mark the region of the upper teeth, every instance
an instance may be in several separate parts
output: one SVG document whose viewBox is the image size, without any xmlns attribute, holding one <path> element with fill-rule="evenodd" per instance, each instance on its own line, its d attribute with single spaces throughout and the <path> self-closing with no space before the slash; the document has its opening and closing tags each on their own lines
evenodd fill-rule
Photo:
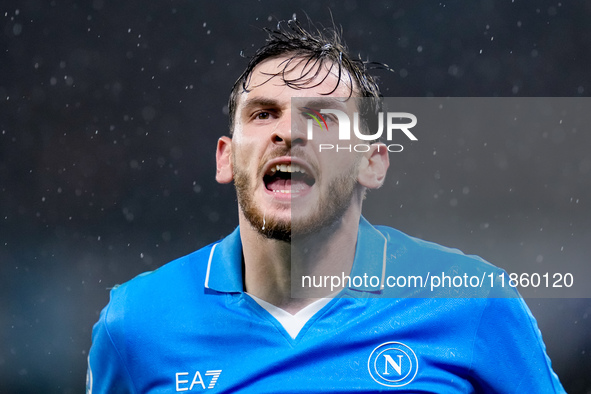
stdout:
<svg viewBox="0 0 591 394">
<path fill-rule="evenodd" d="M 274 174 L 278 171 L 291 173 L 296 172 L 306 173 L 305 169 L 296 164 L 277 164 L 269 170 L 270 175 Z"/>
</svg>

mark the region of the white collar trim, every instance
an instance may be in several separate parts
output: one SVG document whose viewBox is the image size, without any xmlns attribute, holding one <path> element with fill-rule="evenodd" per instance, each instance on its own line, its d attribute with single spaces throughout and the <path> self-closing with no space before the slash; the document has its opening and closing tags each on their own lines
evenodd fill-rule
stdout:
<svg viewBox="0 0 591 394">
<path fill-rule="evenodd" d="M 282 309 L 259 298 L 249 293 L 246 293 L 263 308 L 273 316 L 284 328 L 294 340 L 303 327 L 309 320 L 313 316 L 325 306 L 333 298 L 322 298 L 311 303 L 293 315 Z"/>
</svg>

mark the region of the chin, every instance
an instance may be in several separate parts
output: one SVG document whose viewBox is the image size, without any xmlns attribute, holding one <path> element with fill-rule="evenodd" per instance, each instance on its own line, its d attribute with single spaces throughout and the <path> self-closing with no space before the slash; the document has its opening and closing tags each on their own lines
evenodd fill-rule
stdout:
<svg viewBox="0 0 591 394">
<path fill-rule="evenodd" d="M 259 234 L 268 239 L 276 240 L 286 242 L 291 242 L 291 221 L 279 222 L 273 221 L 271 222 L 266 222 L 263 226 L 255 228 Z"/>
</svg>

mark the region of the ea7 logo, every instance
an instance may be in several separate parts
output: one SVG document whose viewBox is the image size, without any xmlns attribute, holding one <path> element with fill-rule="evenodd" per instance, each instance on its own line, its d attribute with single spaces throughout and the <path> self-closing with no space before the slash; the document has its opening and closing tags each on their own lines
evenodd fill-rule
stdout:
<svg viewBox="0 0 591 394">
<path fill-rule="evenodd" d="M 208 381 L 208 385 L 206 388 L 205 382 L 200 372 L 196 371 L 190 384 L 188 379 L 184 379 L 189 377 L 189 372 L 178 372 L 175 374 L 176 390 L 177 392 L 188 391 L 192 391 L 196 387 L 199 389 L 213 389 L 218 379 L 221 374 L 222 370 L 207 370 L 204 375 Z"/>
<path fill-rule="evenodd" d="M 418 371 L 418 358 L 412 349 L 403 343 L 397 342 L 388 342 L 380 345 L 373 350 L 368 360 L 368 370 L 373 380 L 382 385 L 390 387 L 399 387 L 407 385 L 415 378 Z"/>
</svg>

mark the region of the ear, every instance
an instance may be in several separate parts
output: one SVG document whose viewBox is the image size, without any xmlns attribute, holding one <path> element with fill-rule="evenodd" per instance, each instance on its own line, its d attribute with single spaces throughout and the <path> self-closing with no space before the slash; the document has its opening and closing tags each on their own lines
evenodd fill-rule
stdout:
<svg viewBox="0 0 591 394">
<path fill-rule="evenodd" d="M 380 187 L 383 185 L 389 165 L 389 157 L 386 145 L 379 143 L 371 144 L 371 149 L 365 154 L 361 161 L 358 177 L 358 182 L 363 186 L 370 189 L 375 189 Z"/>
<path fill-rule="evenodd" d="M 223 184 L 232 182 L 233 178 L 232 155 L 232 142 L 231 138 L 225 136 L 218 139 L 216 154 L 216 181 Z"/>
</svg>

